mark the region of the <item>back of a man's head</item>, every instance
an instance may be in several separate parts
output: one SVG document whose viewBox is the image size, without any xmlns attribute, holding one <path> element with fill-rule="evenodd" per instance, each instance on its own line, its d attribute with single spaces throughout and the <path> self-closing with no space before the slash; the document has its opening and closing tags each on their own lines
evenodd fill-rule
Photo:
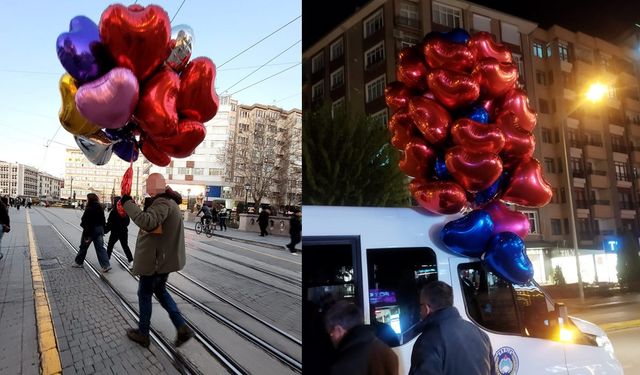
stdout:
<svg viewBox="0 0 640 375">
<path fill-rule="evenodd" d="M 451 286 L 441 281 L 432 281 L 424 286 L 421 290 L 422 297 L 429 306 L 431 310 L 436 311 L 453 305 L 453 295 Z"/>
<path fill-rule="evenodd" d="M 352 303 L 343 300 L 336 303 L 328 310 L 325 316 L 325 328 L 329 331 L 335 327 L 340 326 L 347 331 L 351 330 L 353 327 L 364 324 L 362 312 L 359 307 Z"/>
<path fill-rule="evenodd" d="M 164 192 L 166 187 L 166 182 L 163 176 L 159 173 L 153 173 L 148 176 L 146 183 L 146 189 L 148 194 L 153 197 L 154 196 L 160 194 Z"/>
</svg>

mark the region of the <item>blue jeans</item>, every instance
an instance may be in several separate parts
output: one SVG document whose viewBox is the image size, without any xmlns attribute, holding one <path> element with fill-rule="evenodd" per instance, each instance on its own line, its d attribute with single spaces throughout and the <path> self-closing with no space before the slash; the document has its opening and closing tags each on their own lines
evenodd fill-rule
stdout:
<svg viewBox="0 0 640 375">
<path fill-rule="evenodd" d="M 140 333 L 148 336 L 150 328 L 150 322 L 152 311 L 152 295 L 155 295 L 163 308 L 167 311 L 172 322 L 176 328 L 186 324 L 176 304 L 166 289 L 166 284 L 169 274 L 156 274 L 149 276 L 140 275 L 138 292 L 140 316 L 139 327 Z"/>
<path fill-rule="evenodd" d="M 99 263 L 102 268 L 108 268 L 110 265 L 108 256 L 104 244 L 104 229 L 101 227 L 95 227 L 90 237 L 87 237 L 87 233 L 83 232 L 80 246 L 79 251 L 74 261 L 78 264 L 83 264 L 86 257 L 87 251 L 92 241 L 94 245 Z"/>
</svg>

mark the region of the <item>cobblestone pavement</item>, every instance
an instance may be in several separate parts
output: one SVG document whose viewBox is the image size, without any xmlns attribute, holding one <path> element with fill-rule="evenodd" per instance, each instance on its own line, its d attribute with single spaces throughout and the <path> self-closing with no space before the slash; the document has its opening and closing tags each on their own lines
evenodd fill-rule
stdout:
<svg viewBox="0 0 640 375">
<path fill-rule="evenodd" d="M 153 374 L 178 373 L 160 350 L 152 345 L 149 349 L 145 349 L 127 339 L 125 329 L 132 327 L 136 324 L 119 305 L 114 294 L 108 290 L 86 269 L 70 268 L 75 256 L 50 226 L 34 226 L 39 257 L 46 284 L 64 374 Z M 94 251 L 92 246 L 88 251 Z"/>
</svg>

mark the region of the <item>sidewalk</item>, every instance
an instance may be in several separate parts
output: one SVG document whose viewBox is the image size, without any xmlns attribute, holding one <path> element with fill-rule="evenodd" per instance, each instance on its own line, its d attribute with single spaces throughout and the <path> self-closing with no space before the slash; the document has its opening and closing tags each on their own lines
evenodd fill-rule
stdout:
<svg viewBox="0 0 640 375">
<path fill-rule="evenodd" d="M 220 231 L 217 225 L 212 238 L 216 237 L 228 239 L 276 249 L 287 250 L 283 247 L 290 242 L 290 236 L 269 235 L 262 237 L 257 232 L 251 232 L 241 231 L 233 228 L 229 228 L 225 231 Z M 185 221 L 184 223 L 185 229 L 194 231 L 196 221 Z M 295 246 L 297 251 L 301 251 L 301 242 Z"/>
<path fill-rule="evenodd" d="M 578 298 L 574 298 L 556 299 L 557 302 L 563 302 L 567 307 L 570 315 L 587 320 L 599 325 L 603 329 L 608 332 L 622 329 L 640 327 L 640 293 L 630 293 L 607 297 L 593 297 L 585 298 L 583 302 Z"/>
</svg>

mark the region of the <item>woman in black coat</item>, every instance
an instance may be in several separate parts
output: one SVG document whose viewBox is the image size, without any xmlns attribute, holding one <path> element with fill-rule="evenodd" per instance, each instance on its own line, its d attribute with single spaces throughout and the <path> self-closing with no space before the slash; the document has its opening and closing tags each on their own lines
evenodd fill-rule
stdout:
<svg viewBox="0 0 640 375">
<path fill-rule="evenodd" d="M 103 209 L 99 202 L 98 196 L 93 193 L 87 194 L 87 205 L 81 220 L 81 226 L 83 229 L 80 248 L 74 262 L 73 267 L 81 268 L 85 259 L 88 248 L 93 241 L 98 260 L 102 268 L 102 272 L 107 272 L 111 269 L 108 256 L 104 244 L 104 235 L 105 219 Z"/>
<path fill-rule="evenodd" d="M 111 232 L 107 247 L 107 254 L 110 260 L 115 244 L 119 241 L 128 261 L 130 270 L 132 267 L 133 257 L 130 249 L 128 245 L 128 226 L 130 223 L 130 219 L 126 213 L 122 217 L 117 209 L 117 204 L 120 200 L 120 197 L 115 197 L 111 209 L 107 222 L 106 229 L 106 233 Z"/>
</svg>

